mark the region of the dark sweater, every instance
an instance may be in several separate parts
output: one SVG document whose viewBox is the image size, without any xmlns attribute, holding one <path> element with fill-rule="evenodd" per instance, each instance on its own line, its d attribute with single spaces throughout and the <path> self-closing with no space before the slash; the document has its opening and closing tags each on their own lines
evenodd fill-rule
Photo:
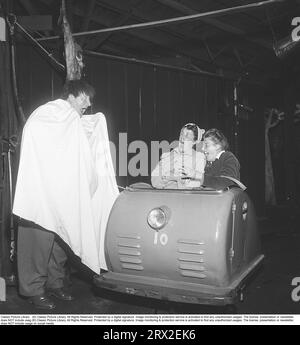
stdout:
<svg viewBox="0 0 300 345">
<path fill-rule="evenodd" d="M 220 176 L 222 175 L 232 177 L 240 181 L 240 175 L 239 168 L 240 170 L 240 165 L 238 160 L 232 152 L 226 151 L 221 154 L 220 158 L 216 160 L 210 164 L 208 162 L 205 168 L 204 180 L 203 185 L 204 186 L 216 189 L 223 189 L 229 186 L 234 185 L 234 182 L 230 180 Z"/>
</svg>

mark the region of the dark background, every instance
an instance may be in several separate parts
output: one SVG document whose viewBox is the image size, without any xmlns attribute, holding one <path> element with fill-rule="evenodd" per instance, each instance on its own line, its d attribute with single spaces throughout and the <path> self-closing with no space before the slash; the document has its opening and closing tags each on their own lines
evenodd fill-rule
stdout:
<svg viewBox="0 0 300 345">
<path fill-rule="evenodd" d="M 96 88 L 96 95 L 91 112 L 104 112 L 107 120 L 110 139 L 118 149 L 119 132 L 128 132 L 128 144 L 135 140 L 142 140 L 149 144 L 153 140 L 176 140 L 183 125 L 188 122 L 196 122 L 202 129 L 216 127 L 222 130 L 228 138 L 231 149 L 241 162 L 241 180 L 248 187 L 247 191 L 253 201 L 259 219 L 269 218 L 272 223 L 280 219 L 282 224 L 299 229 L 300 180 L 300 121 L 296 121 L 294 114 L 296 104 L 300 102 L 300 49 L 296 44 L 288 55 L 278 58 L 274 47 L 280 47 L 282 38 L 287 43 L 292 32 L 291 19 L 300 15 L 300 2 L 295 0 L 249 11 L 242 10 L 223 16 L 210 17 L 203 20 L 155 28 L 78 37 L 77 41 L 82 45 L 85 65 L 84 76 Z M 6 26 L 7 40 L 0 43 L 0 135 L 1 139 L 0 194 L 0 276 L 8 277 L 15 270 L 10 260 L 11 238 L 15 226 L 12 222 L 10 207 L 9 169 L 7 140 L 15 136 L 20 140 L 11 152 L 12 190 L 17 171 L 22 124 L 19 107 L 23 108 L 25 119 L 38 106 L 48 101 L 59 97 L 65 76 L 36 45 L 17 30 L 13 40 L 7 35 L 10 27 Z M 244 5 L 245 1 L 237 0 L 224 1 L 168 0 L 115 0 L 81 1 L 67 1 L 67 13 L 73 32 L 79 32 L 140 23 Z M 19 21 L 36 40 L 62 34 L 58 23 L 60 0 L 0 0 L 0 14 L 5 18 L 8 13 L 14 13 Z M 271 130 L 269 135 L 275 180 L 276 205 L 265 204 L 265 154 L 264 121 L 266 108 L 278 108 L 285 113 L 284 118 Z M 62 52 L 62 39 L 39 41 L 60 63 L 64 63 Z M 150 182 L 148 176 L 119 176 L 119 168 L 117 164 L 116 169 L 118 185 L 125 186 L 138 181 Z M 13 67 L 11 45 L 15 41 L 16 90 L 14 90 Z M 238 94 L 237 105 L 234 101 L 235 86 Z M 254 4 L 255 0 L 249 0 L 247 4 Z M 128 154 L 128 162 L 134 154 Z M 236 114 L 234 105 L 238 106 Z"/>
</svg>

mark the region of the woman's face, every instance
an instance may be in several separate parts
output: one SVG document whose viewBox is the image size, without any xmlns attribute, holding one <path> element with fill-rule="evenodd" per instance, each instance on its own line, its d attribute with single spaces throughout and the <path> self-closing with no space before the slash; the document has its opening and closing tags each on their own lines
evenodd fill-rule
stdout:
<svg viewBox="0 0 300 345">
<path fill-rule="evenodd" d="M 185 151 L 191 149 L 194 145 L 195 144 L 194 135 L 193 131 L 186 128 L 183 128 L 181 131 L 179 141 L 179 147 Z"/>
<path fill-rule="evenodd" d="M 207 161 L 213 161 L 217 158 L 216 157 L 221 150 L 221 148 L 220 144 L 216 144 L 210 137 L 204 139 L 204 152 L 206 156 Z"/>
</svg>

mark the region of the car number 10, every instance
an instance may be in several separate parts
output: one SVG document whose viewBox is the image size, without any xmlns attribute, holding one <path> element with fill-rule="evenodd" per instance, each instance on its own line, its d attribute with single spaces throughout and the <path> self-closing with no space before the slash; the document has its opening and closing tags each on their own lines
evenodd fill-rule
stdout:
<svg viewBox="0 0 300 345">
<path fill-rule="evenodd" d="M 164 246 L 166 245 L 168 241 L 168 237 L 167 234 L 163 233 L 161 234 L 160 235 L 158 231 L 155 231 L 154 234 L 154 244 L 157 245 L 159 243 Z"/>
</svg>

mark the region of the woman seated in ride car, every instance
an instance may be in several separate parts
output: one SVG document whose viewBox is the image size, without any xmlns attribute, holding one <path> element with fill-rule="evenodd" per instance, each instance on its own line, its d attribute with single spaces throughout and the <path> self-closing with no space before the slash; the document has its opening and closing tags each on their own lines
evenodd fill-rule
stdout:
<svg viewBox="0 0 300 345">
<path fill-rule="evenodd" d="M 237 185 L 243 189 L 246 187 L 240 182 L 240 164 L 238 160 L 232 152 L 228 151 L 229 147 L 227 139 L 221 131 L 215 128 L 212 128 L 205 132 L 203 137 L 204 147 L 203 147 L 207 162 L 204 175 L 203 186 L 218 189 L 223 189 L 232 185 Z"/>
<path fill-rule="evenodd" d="M 205 160 L 205 156 L 203 152 L 197 151 L 194 149 L 195 145 L 201 141 L 204 130 L 199 128 L 195 123 L 188 123 L 182 127 L 180 132 L 179 143 L 177 147 L 171 151 L 163 154 L 160 161 L 152 172 L 151 176 L 151 180 L 153 187 L 163 189 L 187 189 L 200 187 L 202 184 L 204 174 Z"/>
</svg>

